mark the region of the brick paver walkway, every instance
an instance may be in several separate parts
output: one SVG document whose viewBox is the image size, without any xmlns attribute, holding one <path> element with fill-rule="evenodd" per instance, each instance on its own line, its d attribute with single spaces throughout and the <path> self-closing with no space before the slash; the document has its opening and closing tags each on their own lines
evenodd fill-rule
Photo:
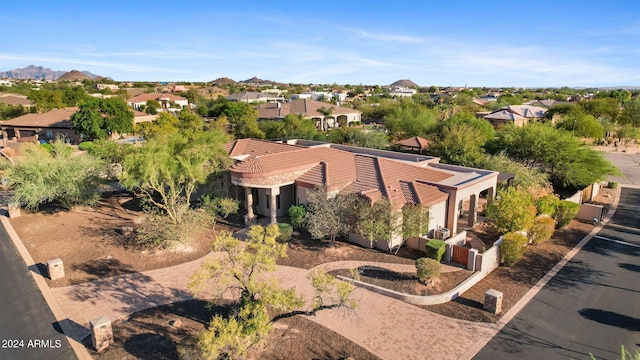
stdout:
<svg viewBox="0 0 640 360">
<path fill-rule="evenodd" d="M 448 318 L 393 299 L 358 288 L 354 294 L 360 308 L 352 313 L 341 310 L 321 311 L 309 319 L 338 333 L 346 338 L 359 344 L 382 359 L 456 359 L 470 347 L 478 337 L 491 336 L 495 326 L 491 324 L 469 322 Z M 187 288 L 188 277 L 196 271 L 207 257 L 192 262 L 168 268 L 108 278 L 77 285 L 52 289 L 53 294 L 72 323 L 77 336 L 81 338 L 89 334 L 88 327 L 89 321 L 105 315 L 112 320 L 122 319 L 136 312 L 156 306 L 192 299 L 192 295 Z M 307 277 L 309 270 L 280 266 L 274 276 L 278 277 L 281 285 L 285 287 L 295 287 L 299 293 L 309 298 L 313 295 L 313 289 Z M 318 267 L 325 270 L 365 265 L 383 266 L 399 270 L 416 269 L 410 265 L 384 264 L 365 262 L 331 262 Z M 211 295 L 203 292 L 198 298 L 206 299 Z M 448 271 L 454 271 L 458 268 L 449 267 Z"/>
</svg>

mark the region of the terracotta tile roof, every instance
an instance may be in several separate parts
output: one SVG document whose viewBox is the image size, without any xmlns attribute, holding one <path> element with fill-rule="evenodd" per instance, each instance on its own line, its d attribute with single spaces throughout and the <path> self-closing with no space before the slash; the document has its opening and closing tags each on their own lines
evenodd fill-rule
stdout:
<svg viewBox="0 0 640 360">
<path fill-rule="evenodd" d="M 65 128 L 71 128 L 72 124 L 70 120 L 71 115 L 75 113 L 78 109 L 78 107 L 69 107 L 67 108 L 59 109 L 40 114 L 35 113 L 31 114 L 26 114 L 7 121 L 3 121 L 0 125 L 4 126 L 23 127 L 42 127 Z"/>
<path fill-rule="evenodd" d="M 128 103 L 145 103 L 150 100 L 157 100 L 162 98 L 166 98 L 172 101 L 183 101 L 187 100 L 186 98 L 176 95 L 169 93 L 161 93 L 159 94 L 141 94 L 127 100 Z"/>
<path fill-rule="evenodd" d="M 248 156 L 234 165 L 231 169 L 232 175 L 249 178 L 264 177 L 306 169 L 307 171 L 296 179 L 296 183 L 308 187 L 325 186 L 330 190 L 353 191 L 374 201 L 383 196 L 387 197 L 395 208 L 401 208 L 405 203 L 420 204 L 429 206 L 447 199 L 448 194 L 441 191 L 435 186 L 419 183 L 420 180 L 432 183 L 437 183 L 453 177 L 451 172 L 418 166 L 400 161 L 344 151 L 326 147 L 318 147 L 308 148 L 250 139 L 240 139 L 228 144 L 226 148 L 230 156 Z M 275 145 L 273 152 L 268 152 L 269 144 Z"/>
<path fill-rule="evenodd" d="M 529 105 L 510 105 L 499 109 L 484 117 L 488 119 L 505 120 L 518 120 L 526 118 L 530 119 L 541 118 L 545 117 L 547 110 L 543 108 Z"/>
<path fill-rule="evenodd" d="M 234 157 L 246 155 L 247 156 L 256 156 L 274 153 L 291 151 L 301 149 L 300 146 L 278 143 L 272 141 L 260 140 L 248 138 L 239 139 L 226 143 L 224 147 L 230 157 Z"/>
<path fill-rule="evenodd" d="M 322 107 L 329 108 L 333 108 L 332 116 L 336 116 L 348 114 L 361 114 L 358 110 L 351 109 L 309 99 L 300 99 L 289 102 L 260 104 L 256 106 L 260 119 L 274 119 L 283 118 L 289 114 L 301 114 L 305 117 L 323 117 L 324 115 L 317 111 Z"/>
<path fill-rule="evenodd" d="M 428 149 L 430 145 L 430 141 L 426 139 L 418 136 L 415 136 L 398 142 L 398 144 L 403 146 L 416 148 L 423 149 Z"/>
<path fill-rule="evenodd" d="M 4 103 L 8 105 L 15 106 L 21 105 L 26 106 L 32 106 L 33 102 L 32 101 L 25 98 L 19 96 L 7 95 L 2 95 L 4 96 L 0 96 L 0 102 Z"/>
</svg>

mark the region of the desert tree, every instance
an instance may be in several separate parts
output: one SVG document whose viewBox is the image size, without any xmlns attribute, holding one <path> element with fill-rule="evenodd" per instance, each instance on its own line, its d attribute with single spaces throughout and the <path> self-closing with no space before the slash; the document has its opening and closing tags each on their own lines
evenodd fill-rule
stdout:
<svg viewBox="0 0 640 360">
<path fill-rule="evenodd" d="M 213 301 L 217 303 L 230 297 L 237 299 L 231 306 L 231 310 L 228 316 L 216 315 L 209 321 L 208 328 L 199 336 L 199 346 L 203 358 L 209 359 L 245 357 L 251 347 L 264 342 L 274 323 L 282 319 L 300 314 L 313 315 L 321 310 L 341 308 L 352 309 L 358 305 L 352 299 L 353 285 L 339 281 L 324 272 L 310 273 L 309 278 L 314 289 L 310 307 L 306 306 L 304 297 L 296 293 L 295 288 L 283 288 L 275 278 L 268 276 L 277 269 L 276 260 L 286 256 L 287 244 L 277 242 L 279 231 L 277 225 L 273 224 L 265 227 L 255 225 L 250 228 L 246 242 L 241 241 L 228 232 L 222 232 L 214 242 L 213 250 L 220 252 L 221 256 L 213 258 L 202 266 L 200 270 L 192 275 L 189 285 L 197 297 L 201 291 L 210 290 L 213 294 Z"/>
<path fill-rule="evenodd" d="M 148 202 L 165 212 L 173 224 L 180 224 L 183 220 L 183 216 L 188 212 L 192 195 L 198 186 L 205 183 L 208 177 L 226 168 L 227 158 L 223 145 L 227 137 L 220 131 L 209 131 L 205 132 L 197 132 L 189 136 L 179 133 L 153 138 L 127 155 L 124 160 L 121 184 L 128 189 L 140 191 Z"/>
<path fill-rule="evenodd" d="M 99 198 L 99 185 L 105 168 L 103 162 L 88 154 L 72 155 L 73 149 L 68 145 L 58 142 L 51 144 L 51 152 L 41 145 L 25 143 L 20 148 L 22 155 L 14 164 L 5 170 L 13 193 L 11 202 L 22 205 L 29 209 L 36 209 L 39 205 L 57 200 L 64 208 L 69 209 L 76 205 L 83 205 L 95 203 Z"/>
<path fill-rule="evenodd" d="M 83 102 L 80 106 L 77 112 L 72 115 L 70 119 L 73 125 L 73 130 L 86 140 L 103 139 L 108 137 L 115 133 L 129 133 L 133 132 L 134 116 L 133 112 L 128 109 L 124 100 L 117 98 L 110 98 L 104 99 L 96 98 L 92 98 Z"/>
<path fill-rule="evenodd" d="M 523 230 L 527 230 L 533 225 L 536 214 L 536 208 L 533 202 L 533 197 L 526 191 L 520 188 L 510 187 L 499 192 L 498 197 L 494 200 L 489 201 L 486 208 L 487 218 L 494 221 L 496 225 L 496 229 L 501 233 L 514 232 Z"/>
</svg>

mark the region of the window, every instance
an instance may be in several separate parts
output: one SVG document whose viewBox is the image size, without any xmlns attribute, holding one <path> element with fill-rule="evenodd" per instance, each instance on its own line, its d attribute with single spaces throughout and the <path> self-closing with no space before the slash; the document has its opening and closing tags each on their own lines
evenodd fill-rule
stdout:
<svg viewBox="0 0 640 360">
<path fill-rule="evenodd" d="M 279 210 L 281 206 L 280 203 L 280 195 L 276 195 L 277 210 L 278 208 Z"/>
<path fill-rule="evenodd" d="M 266 201 L 266 208 L 269 209 L 270 207 L 270 198 L 269 194 L 267 194 L 265 195 Z"/>
</svg>

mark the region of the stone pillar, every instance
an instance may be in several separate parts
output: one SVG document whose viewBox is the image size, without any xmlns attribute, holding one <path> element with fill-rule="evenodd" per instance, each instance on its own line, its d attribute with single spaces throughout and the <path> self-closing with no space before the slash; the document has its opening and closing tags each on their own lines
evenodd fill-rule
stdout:
<svg viewBox="0 0 640 360">
<path fill-rule="evenodd" d="M 20 217 L 21 215 L 21 209 L 19 205 L 20 204 L 11 203 L 9 204 L 8 205 L 8 214 L 9 218 L 13 218 Z"/>
<path fill-rule="evenodd" d="M 276 198 L 279 194 L 279 187 L 275 187 L 277 188 L 273 188 L 267 189 L 267 194 L 269 195 L 270 207 L 270 223 L 272 224 L 276 224 L 277 222 L 277 198 Z"/>
<path fill-rule="evenodd" d="M 494 314 L 498 314 L 501 312 L 501 308 L 503 296 L 503 293 L 493 289 L 489 289 L 485 294 L 483 309 Z"/>
<path fill-rule="evenodd" d="M 468 224 L 471 228 L 477 221 L 477 210 L 478 196 L 479 195 L 475 194 L 470 197 L 469 211 L 468 220 Z"/>
<path fill-rule="evenodd" d="M 111 322 L 107 317 L 101 317 L 90 321 L 90 325 L 92 337 L 92 344 L 97 352 L 100 352 L 106 348 L 109 344 L 113 342 L 113 333 L 112 329 Z"/>
<path fill-rule="evenodd" d="M 255 217 L 254 213 L 253 212 L 253 202 L 252 189 L 247 187 L 246 189 L 245 187 L 245 200 L 247 213 L 245 216 L 245 225 L 248 226 L 253 224 Z"/>
<path fill-rule="evenodd" d="M 475 266 L 476 268 L 476 260 L 478 252 L 478 250 L 476 249 L 470 249 L 468 254 L 468 258 L 467 269 L 472 271 L 476 271 Z"/>
<path fill-rule="evenodd" d="M 62 260 L 59 258 L 58 258 L 51 260 L 47 261 L 46 266 L 47 264 L 47 271 L 50 279 L 53 280 L 59 279 L 64 277 L 65 276 L 63 264 Z"/>
</svg>

